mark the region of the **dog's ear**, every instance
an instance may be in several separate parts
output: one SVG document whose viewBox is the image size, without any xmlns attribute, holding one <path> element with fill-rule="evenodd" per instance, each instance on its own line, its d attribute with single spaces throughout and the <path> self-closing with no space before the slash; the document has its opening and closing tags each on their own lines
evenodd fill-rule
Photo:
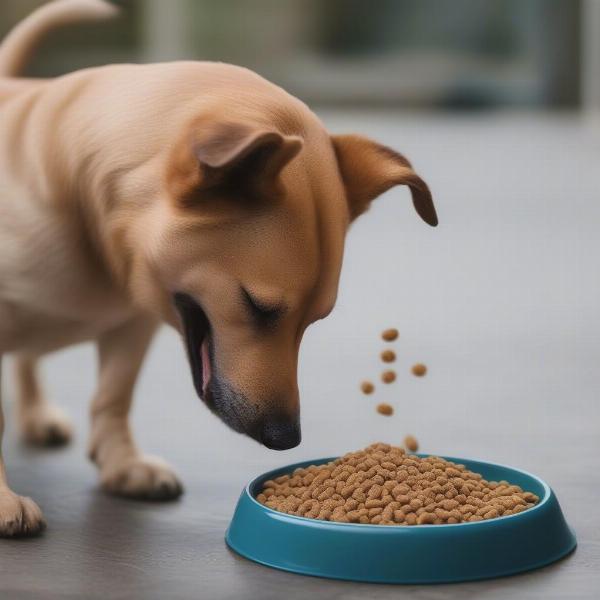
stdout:
<svg viewBox="0 0 600 600">
<path fill-rule="evenodd" d="M 274 192 L 282 169 L 298 154 L 302 147 L 302 139 L 296 136 L 285 135 L 273 130 L 256 128 L 239 123 L 215 123 L 197 130 L 192 139 L 188 138 L 176 148 L 171 158 L 171 162 L 167 176 L 167 182 L 173 195 L 184 204 L 193 204 L 206 192 L 262 196 Z"/>
<path fill-rule="evenodd" d="M 331 136 L 343 181 L 345 185 L 351 221 L 368 209 L 371 201 L 395 185 L 406 185 L 410 188 L 415 209 L 424 221 L 433 227 L 438 224 L 437 215 L 428 186 L 415 172 L 409 162 L 405 157 L 391 149 L 362 136 L 349 134 L 351 135 L 335 135 Z"/>
</svg>

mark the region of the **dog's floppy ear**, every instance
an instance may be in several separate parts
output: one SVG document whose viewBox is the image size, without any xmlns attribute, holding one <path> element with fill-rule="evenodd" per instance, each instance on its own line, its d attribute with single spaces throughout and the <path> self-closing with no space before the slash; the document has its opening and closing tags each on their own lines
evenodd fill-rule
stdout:
<svg viewBox="0 0 600 600">
<path fill-rule="evenodd" d="M 406 185 L 410 188 L 415 209 L 424 221 L 433 227 L 438 224 L 437 215 L 428 186 L 415 172 L 409 162 L 405 157 L 391 149 L 362 136 L 350 134 L 350 135 L 331 135 L 332 141 L 345 187 L 352 220 L 367 210 L 372 200 L 395 185 Z"/>
<path fill-rule="evenodd" d="M 214 123 L 196 130 L 192 139 L 188 137 L 175 149 L 167 176 L 167 182 L 172 193 L 185 204 L 192 204 L 207 192 L 223 192 L 233 195 L 237 194 L 261 196 L 274 191 L 281 171 L 298 153 L 302 147 L 302 139 L 296 136 L 284 135 L 274 130 L 260 128 L 238 123 Z"/>
</svg>

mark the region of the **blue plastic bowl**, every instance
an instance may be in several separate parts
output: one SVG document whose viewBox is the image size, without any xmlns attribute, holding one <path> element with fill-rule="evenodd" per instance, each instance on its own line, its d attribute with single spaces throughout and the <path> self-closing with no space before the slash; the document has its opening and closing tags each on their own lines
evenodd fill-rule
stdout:
<svg viewBox="0 0 600 600">
<path fill-rule="evenodd" d="M 390 526 L 328 522 L 284 514 L 261 505 L 254 497 L 262 490 L 263 482 L 302 467 L 330 462 L 332 457 L 292 465 L 268 472 L 251 481 L 242 492 L 226 536 L 228 546 L 242 556 L 264 565 L 287 571 L 308 575 L 364 582 L 422 584 L 476 580 L 504 576 L 545 566 L 565 556 L 576 547 L 576 538 L 566 522 L 554 493 L 544 481 L 523 471 L 491 463 L 455 458 L 447 458 L 481 474 L 488 480 L 506 480 L 540 496 L 540 501 L 535 507 L 517 514 L 485 521 L 455 524 L 407 526 Z"/>
</svg>

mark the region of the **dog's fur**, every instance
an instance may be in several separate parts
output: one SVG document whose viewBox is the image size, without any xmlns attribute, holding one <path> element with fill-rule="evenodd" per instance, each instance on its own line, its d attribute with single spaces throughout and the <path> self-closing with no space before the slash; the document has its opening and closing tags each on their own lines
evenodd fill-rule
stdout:
<svg viewBox="0 0 600 600">
<path fill-rule="evenodd" d="M 296 377 L 298 348 L 306 326 L 329 313 L 336 297 L 346 229 L 374 198 L 395 184 L 409 185 L 417 212 L 431 225 L 438 223 L 428 188 L 402 156 L 359 135 L 330 136 L 316 117 L 302 102 L 247 69 L 219 63 L 191 62 L 145 65 L 117 65 L 88 69 L 50 80 L 18 79 L 29 53 L 48 30 L 65 23 L 111 16 L 115 9 L 101 0 L 58 0 L 42 7 L 13 30 L 0 48 L 0 354 L 16 354 L 18 423 L 25 441 L 39 445 L 68 442 L 72 431 L 66 416 L 46 399 L 37 379 L 36 364 L 40 355 L 85 340 L 96 340 L 100 365 L 99 386 L 92 404 L 90 455 L 99 468 L 102 486 L 115 493 L 140 498 L 170 499 L 181 494 L 181 484 L 165 462 L 143 455 L 134 443 L 127 421 L 134 382 L 158 322 L 165 321 L 180 331 L 185 339 L 198 395 L 228 424 L 273 448 L 284 449 L 299 444 L 299 401 Z M 0 456 L 0 536 L 37 533 L 45 522 L 33 500 L 18 496 L 9 488 Z"/>
</svg>

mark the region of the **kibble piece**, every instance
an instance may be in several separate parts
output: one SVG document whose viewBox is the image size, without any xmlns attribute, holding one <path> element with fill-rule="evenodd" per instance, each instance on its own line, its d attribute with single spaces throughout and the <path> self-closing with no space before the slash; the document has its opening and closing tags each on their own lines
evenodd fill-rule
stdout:
<svg viewBox="0 0 600 600">
<path fill-rule="evenodd" d="M 382 351 L 380 356 L 382 361 L 388 363 L 394 362 L 396 359 L 396 355 L 394 351 L 389 349 L 387 350 Z"/>
<path fill-rule="evenodd" d="M 412 452 L 417 452 L 417 451 L 419 447 L 417 439 L 415 437 L 411 435 L 407 435 L 404 439 L 404 444 L 407 449 Z M 440 483 L 439 480 L 438 483 Z M 439 477 L 438 480 L 440 479 Z"/>
<path fill-rule="evenodd" d="M 382 373 L 381 378 L 382 381 L 387 384 L 394 382 L 396 379 L 396 375 L 395 371 L 391 370 L 387 370 Z"/>
<path fill-rule="evenodd" d="M 257 501 L 274 510 L 308 518 L 346 523 L 373 524 L 380 526 L 410 526 L 448 524 L 483 521 L 516 514 L 532 507 L 540 500 L 537 496 L 505 481 L 487 481 L 479 474 L 467 470 L 465 466 L 433 456 L 422 457 L 405 453 L 404 449 L 379 443 L 360 451 L 349 453 L 327 464 L 306 467 L 264 482 L 262 491 L 257 495 Z"/>
<path fill-rule="evenodd" d="M 382 333 L 382 339 L 389 342 L 393 341 L 397 339 L 399 334 L 398 330 L 395 328 L 391 328 L 384 330 Z"/>
<path fill-rule="evenodd" d="M 406 516 L 406 523 L 409 525 L 416 525 L 417 523 L 417 517 L 415 513 L 409 512 Z"/>
<path fill-rule="evenodd" d="M 427 372 L 427 366 L 421 363 L 418 363 L 414 365 L 413 366 L 411 370 L 413 374 L 414 375 L 418 377 L 423 377 Z"/>
<path fill-rule="evenodd" d="M 386 403 L 379 403 L 376 408 L 377 412 L 381 414 L 386 416 L 390 416 L 393 414 L 394 410 L 392 406 Z"/>
<path fill-rule="evenodd" d="M 361 383 L 361 390 L 364 394 L 369 395 L 373 393 L 375 389 L 375 388 L 374 384 L 369 381 L 365 381 Z"/>
<path fill-rule="evenodd" d="M 418 520 L 418 524 L 433 524 L 436 518 L 435 514 L 426 512 L 424 512 L 419 515 Z"/>
</svg>

